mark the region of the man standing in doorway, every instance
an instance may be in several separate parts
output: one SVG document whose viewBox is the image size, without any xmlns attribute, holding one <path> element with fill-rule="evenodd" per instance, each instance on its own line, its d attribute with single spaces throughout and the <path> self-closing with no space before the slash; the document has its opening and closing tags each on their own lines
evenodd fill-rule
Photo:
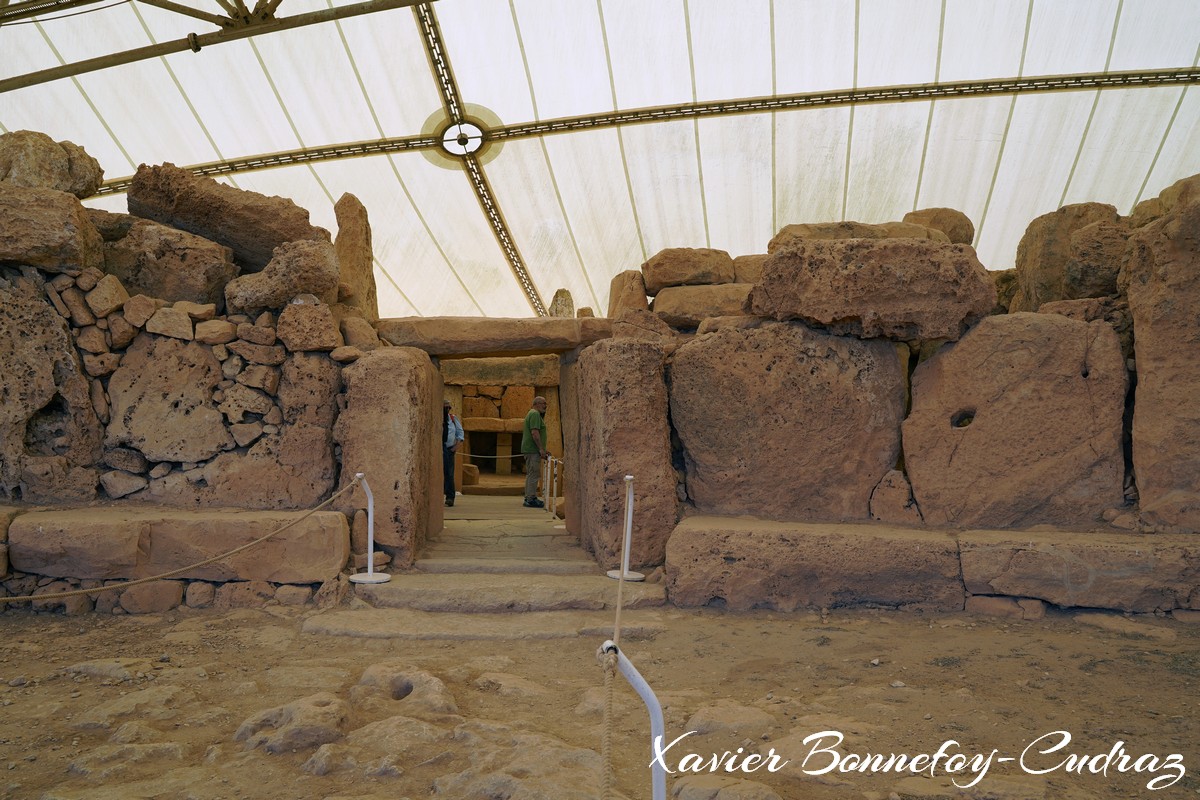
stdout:
<svg viewBox="0 0 1200 800">
<path fill-rule="evenodd" d="M 548 403 L 544 397 L 538 396 L 533 399 L 531 409 L 524 418 L 521 446 L 521 451 L 525 458 L 526 470 L 524 507 L 543 508 L 545 504 L 537 498 L 537 489 L 541 468 L 541 460 L 549 455 L 546 449 L 547 431 L 544 418 Z"/>
<path fill-rule="evenodd" d="M 443 406 L 443 465 L 445 506 L 450 507 L 454 505 L 456 493 L 455 480 L 455 458 L 465 438 L 464 430 L 459 420 L 451 411 L 452 405 L 450 399 L 445 399 Z"/>
</svg>

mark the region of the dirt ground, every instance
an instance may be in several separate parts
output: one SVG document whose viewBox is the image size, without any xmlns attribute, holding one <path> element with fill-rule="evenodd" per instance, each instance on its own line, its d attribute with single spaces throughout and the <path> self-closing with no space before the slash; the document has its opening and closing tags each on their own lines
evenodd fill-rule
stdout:
<svg viewBox="0 0 1200 800">
<path fill-rule="evenodd" d="M 1189 797 L 1200 795 L 1200 629 L 1165 618 L 1055 612 L 1038 621 L 871 610 L 787 614 L 665 610 L 625 612 L 630 631 L 650 617 L 663 629 L 651 638 L 624 637 L 622 647 L 664 702 L 667 742 L 695 727 L 709 732 L 687 736 L 664 754 L 674 797 L 718 798 L 681 780 L 680 760 L 694 752 L 690 765 L 732 751 L 775 753 L 790 763 L 776 771 L 717 772 L 768 786 L 781 798 L 1072 798 Z M 322 776 L 305 767 L 315 747 L 272 755 L 234 740 L 238 726 L 254 714 L 321 690 L 345 694 L 372 663 L 401 660 L 442 679 L 465 718 L 497 721 L 600 753 L 603 745 L 603 673 L 595 658 L 599 638 L 499 641 L 417 641 L 354 639 L 304 633 L 302 620 L 320 611 L 275 606 L 252 610 L 178 610 L 163 615 L 70 617 L 13 610 L 0 615 L 0 798 L 198 798 L 417 798 L 434 796 L 437 777 L 461 769 L 466 754 L 443 742 L 436 753 L 400 753 L 385 771 L 333 770 Z M 624 798 L 650 798 L 649 721 L 635 694 L 618 677 L 611 725 L 615 786 Z M 950 740 L 946 754 L 996 755 L 984 777 L 960 795 L 945 787 L 951 777 L 966 785 L 972 773 L 946 774 L 944 758 L 933 776 L 892 771 L 842 772 L 854 755 L 935 753 Z M 822 731 L 840 731 L 839 769 L 815 776 L 836 757 L 814 752 L 802 739 Z M 601 797 L 594 770 L 565 776 L 562 797 Z M 1111 754 L 1119 741 L 1128 757 L 1124 774 L 1113 757 L 1105 776 L 1093 760 L 1071 771 L 1066 757 Z M 748 783 L 719 794 L 719 800 L 764 800 L 772 795 Z M 164 694 L 121 709 L 120 700 L 157 686 Z M 78 666 L 120 658 L 131 674 Z M 354 712 L 358 726 L 388 713 L 369 705 Z M 496 672 L 526 680 L 507 687 L 479 676 Z M 1053 755 L 1035 753 L 1058 740 L 1064 730 L 1073 740 Z M 1182 769 L 1167 767 L 1171 753 L 1182 759 Z M 1156 776 L 1167 787 L 1146 788 Z"/>
</svg>

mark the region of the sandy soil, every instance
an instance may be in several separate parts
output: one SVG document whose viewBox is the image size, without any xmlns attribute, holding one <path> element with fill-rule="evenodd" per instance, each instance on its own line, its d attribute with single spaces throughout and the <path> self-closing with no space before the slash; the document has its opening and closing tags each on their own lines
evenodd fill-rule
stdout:
<svg viewBox="0 0 1200 800">
<path fill-rule="evenodd" d="M 959 742 L 948 751 L 972 756 L 998 750 L 986 775 L 962 797 L 1027 798 L 1191 797 L 1200 794 L 1200 694 L 1200 629 L 1163 618 L 1055 613 L 1035 622 L 869 610 L 808 614 L 669 610 L 625 612 L 626 626 L 651 617 L 665 628 L 651 639 L 623 639 L 623 648 L 665 703 L 668 741 L 696 726 L 713 730 L 682 739 L 662 760 L 674 770 L 687 752 L 709 759 L 726 751 L 775 751 L 791 763 L 775 773 L 763 767 L 738 777 L 770 786 L 781 798 L 952 797 L 943 767 L 933 779 L 897 772 L 803 774 L 829 764 L 833 756 L 809 753 L 803 737 L 826 730 L 843 732 L 840 767 L 854 754 L 934 754 L 945 741 Z M 0 798 L 417 798 L 430 796 L 437 777 L 462 768 L 464 755 L 442 744 L 442 756 L 415 752 L 396 758 L 392 773 L 368 777 L 359 769 L 315 775 L 303 768 L 316 748 L 271 755 L 233 740 L 239 724 L 258 712 L 322 690 L 345 695 L 369 665 L 399 658 L 444 680 L 464 717 L 501 721 L 601 752 L 603 675 L 594 655 L 600 640 L 418 641 L 348 639 L 302 633 L 303 618 L 321 612 L 275 606 L 256 610 L 178 610 L 161 616 L 57 616 L 12 610 L 0 616 Z M 613 760 L 617 790 L 628 798 L 650 797 L 648 721 L 637 697 L 621 682 L 614 691 Z M 1160 767 L 1142 759 L 1143 772 L 1118 772 L 1114 759 L 1106 775 L 1058 770 L 1029 775 L 1018 760 L 1028 744 L 1053 731 L 1069 731 L 1073 741 L 1054 755 L 1026 755 L 1026 768 L 1048 769 L 1071 755 L 1107 754 L 1121 741 L 1131 760 L 1152 753 Z M 133 659 L 129 680 L 113 672 L 87 675 L 76 665 L 106 659 Z M 564 796 L 600 796 L 594 774 L 564 776 Z M 1171 753 L 1181 755 L 1185 775 L 1157 792 L 1145 787 L 1153 778 L 1178 773 L 1162 766 Z M 119 702 L 151 687 L 164 692 L 155 699 L 121 710 Z M 746 785 L 720 795 L 720 800 L 771 797 Z M 507 687 L 479 679 L 489 671 L 526 679 Z M 378 719 L 387 712 L 369 707 L 355 711 L 354 726 Z M 713 797 L 694 788 L 687 795 L 675 774 L 668 783 L 683 797 Z"/>
</svg>

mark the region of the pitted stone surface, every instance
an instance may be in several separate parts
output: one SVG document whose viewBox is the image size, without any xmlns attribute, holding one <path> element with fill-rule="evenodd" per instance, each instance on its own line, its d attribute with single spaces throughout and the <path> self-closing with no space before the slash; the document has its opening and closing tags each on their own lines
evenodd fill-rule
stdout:
<svg viewBox="0 0 1200 800">
<path fill-rule="evenodd" d="M 79 200 L 73 195 L 52 189 L 12 187 L 6 186 L 0 193 L 0 262 L 14 262 L 37 267 L 49 273 L 77 272 L 90 267 L 99 269 L 103 264 L 103 240 L 91 222 Z"/>
<path fill-rule="evenodd" d="M 1085 323 L 1052 314 L 1020 313 L 988 317 L 956 344 L 943 349 L 917 367 L 912 380 L 912 410 L 903 425 L 905 464 L 922 517 L 931 526 L 1012 527 L 1046 523 L 1069 524 L 1095 520 L 1103 510 L 1123 504 L 1122 418 L 1127 376 L 1115 332 L 1104 322 Z"/>
<path fill-rule="evenodd" d="M 762 279 L 750 293 L 750 313 L 779 320 L 798 319 L 827 328 L 830 332 L 867 338 L 886 338 L 902 341 L 925 340 L 957 340 L 968 327 L 992 312 L 995 302 L 995 288 L 971 247 L 918 239 L 822 240 L 795 239 L 776 247 L 764 265 Z"/>
<path fill-rule="evenodd" d="M 108 390 L 112 403 L 112 418 L 107 430 L 105 442 L 107 446 L 126 446 L 139 450 L 152 461 L 199 462 L 212 457 L 233 443 L 221 415 L 212 401 L 212 393 L 222 378 L 219 364 L 208 347 L 168 338 L 141 335 L 127 351 L 120 367 L 110 377 Z"/>
<path fill-rule="evenodd" d="M 235 262 L 248 271 L 262 270 L 273 257 L 273 251 L 284 243 L 302 240 L 330 242 L 329 231 L 309 224 L 309 213 L 290 200 L 238 189 L 192 173 L 168 163 L 158 166 L 139 166 L 128 192 L 128 206 L 132 214 L 183 230 L 228 247 L 233 251 Z"/>
<path fill-rule="evenodd" d="M 240 269 L 233 263 L 230 249 L 200 236 L 147 220 L 137 219 L 123 237 L 105 244 L 105 271 L 119 278 L 132 294 L 143 294 L 168 301 L 187 300 L 199 303 L 213 303 L 224 306 L 224 285 L 238 275 Z"/>
<path fill-rule="evenodd" d="M 867 520 L 872 489 L 895 463 L 900 451 L 900 424 L 904 411 L 904 373 L 895 348 L 887 342 L 830 336 L 793 323 L 768 323 L 755 329 L 727 328 L 694 339 L 677 349 L 670 367 L 671 417 L 684 449 L 688 496 L 702 513 L 749 514 L 774 519 Z"/>
</svg>

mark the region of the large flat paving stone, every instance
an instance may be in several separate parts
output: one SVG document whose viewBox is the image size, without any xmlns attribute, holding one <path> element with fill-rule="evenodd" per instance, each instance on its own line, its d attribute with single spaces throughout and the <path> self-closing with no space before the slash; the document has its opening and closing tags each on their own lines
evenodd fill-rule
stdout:
<svg viewBox="0 0 1200 800">
<path fill-rule="evenodd" d="M 613 635 L 613 615 L 604 612 L 558 611 L 476 615 L 373 608 L 334 611 L 311 617 L 305 621 L 302 630 L 308 634 L 376 639 L 431 640 L 520 640 L 595 637 L 597 646 Z M 640 611 L 622 617 L 621 640 L 650 638 L 668 627 L 663 618 L 654 612 Z"/>
<path fill-rule="evenodd" d="M 466 613 L 528 612 L 568 610 L 597 610 L 615 609 L 619 582 L 602 575 L 523 575 L 476 573 L 455 575 L 406 573 L 392 576 L 391 582 L 380 584 L 358 584 L 355 590 L 360 598 L 376 607 L 404 608 L 428 611 Z M 665 605 L 665 589 L 664 585 L 625 581 L 622 591 L 623 607 L 631 609 Z"/>
</svg>

